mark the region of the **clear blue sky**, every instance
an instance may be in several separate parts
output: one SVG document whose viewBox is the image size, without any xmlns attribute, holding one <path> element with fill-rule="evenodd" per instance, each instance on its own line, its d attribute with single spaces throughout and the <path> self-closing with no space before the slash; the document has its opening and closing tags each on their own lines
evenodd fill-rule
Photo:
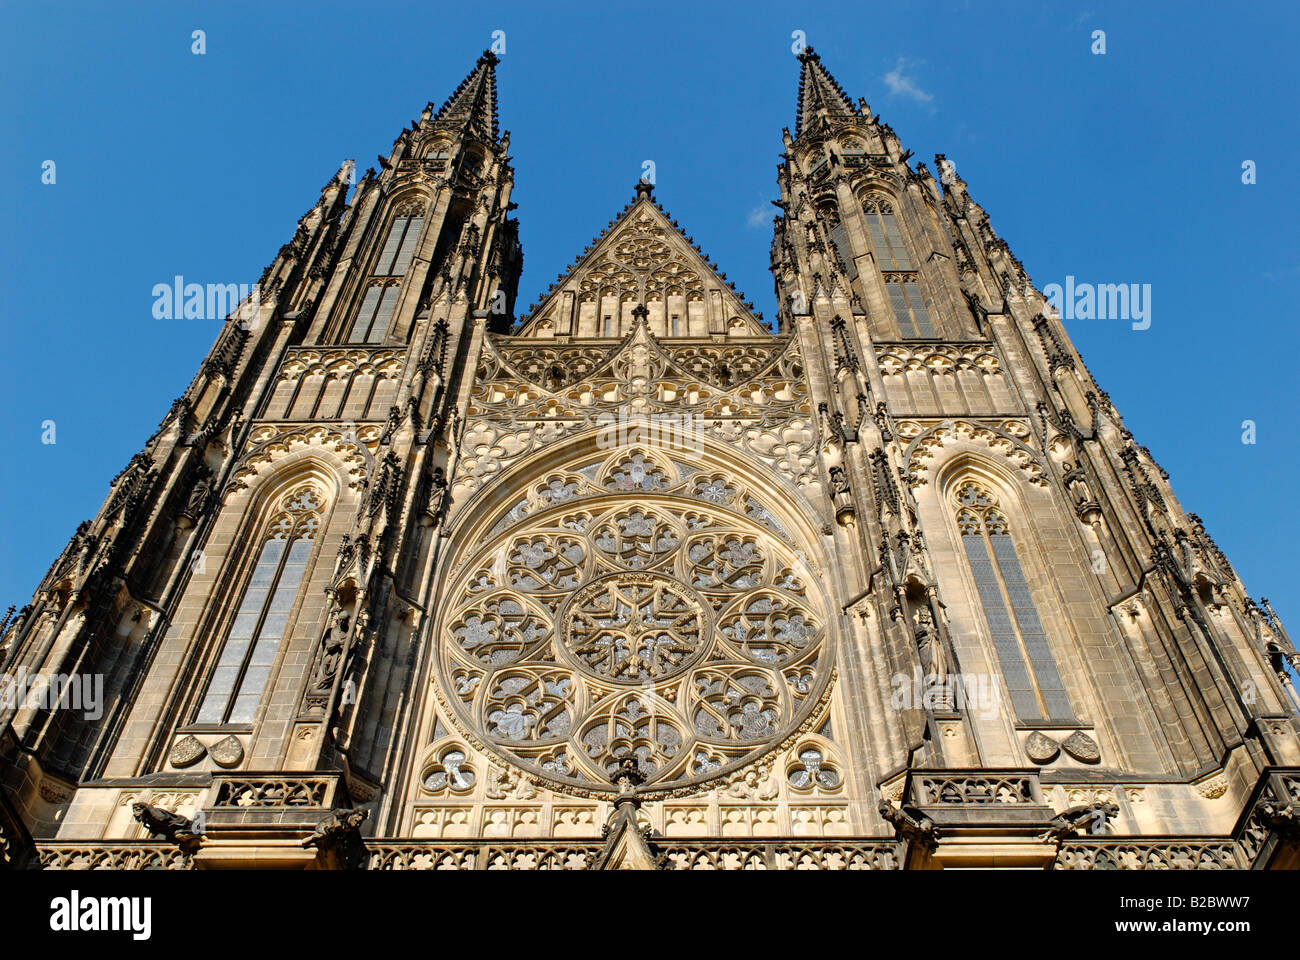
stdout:
<svg viewBox="0 0 1300 960">
<path fill-rule="evenodd" d="M 797 75 L 790 34 L 802 29 L 851 97 L 864 96 L 921 160 L 946 152 L 1039 287 L 1065 279 L 1152 284 L 1152 327 L 1135 332 L 1126 321 L 1075 320 L 1069 332 L 1134 433 L 1170 473 L 1184 507 L 1201 515 L 1256 597 L 1264 594 L 1300 630 L 1294 587 L 1299 529 L 1296 494 L 1297 445 L 1285 433 L 1298 420 L 1294 291 L 1300 280 L 1296 177 L 1300 165 L 1295 3 L 911 3 L 755 5 L 726 14 L 707 4 L 495 5 L 485 14 L 442 3 L 63 4 L 6 2 L 0 15 L 1 175 L 8 191 L 0 210 L 0 306 L 5 335 L 0 360 L 0 607 L 23 604 L 79 521 L 95 515 L 113 477 L 142 445 L 196 370 L 220 324 L 152 318 L 152 287 L 179 274 L 194 282 L 254 282 L 345 156 L 369 167 L 429 100 L 442 103 L 499 29 L 507 33 L 499 76 L 502 127 L 511 131 L 525 264 L 519 306 L 530 302 L 628 199 L 646 158 L 657 163 L 657 197 L 770 319 L 774 292 L 767 268 L 781 127 L 793 124 Z M 1090 53 L 1092 30 L 1106 30 L 1107 54 Z M 1258 184 L 1241 184 L 1242 161 L 1256 161 Z M 206 30 L 206 55 L 191 54 L 192 30 Z M 56 161 L 57 184 L 41 185 L 42 161 Z M 56 444 L 41 444 L 42 421 L 56 421 Z M 1241 443 L 1244 419 L 1256 421 L 1257 444 Z"/>
</svg>

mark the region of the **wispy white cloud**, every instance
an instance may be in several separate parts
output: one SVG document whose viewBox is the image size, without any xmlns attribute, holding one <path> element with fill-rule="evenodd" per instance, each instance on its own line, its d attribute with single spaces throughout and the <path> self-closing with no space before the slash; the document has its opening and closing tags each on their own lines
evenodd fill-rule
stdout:
<svg viewBox="0 0 1300 960">
<path fill-rule="evenodd" d="M 1300 276 L 1300 266 L 1286 266 L 1275 272 L 1274 270 L 1264 271 L 1262 275 L 1269 281 L 1274 282 L 1278 280 L 1280 274 L 1282 278 L 1288 278 Z"/>
<path fill-rule="evenodd" d="M 747 218 L 747 227 L 751 229 L 761 229 L 769 224 L 773 215 L 773 209 L 770 204 L 764 203 L 752 209 Z"/>
<path fill-rule="evenodd" d="M 894 69 L 885 74 L 883 79 L 891 94 L 900 95 L 919 102 L 926 103 L 933 101 L 933 95 L 917 86 L 914 79 L 908 72 L 910 68 L 916 65 L 906 58 L 900 57 L 897 61 Z"/>
</svg>

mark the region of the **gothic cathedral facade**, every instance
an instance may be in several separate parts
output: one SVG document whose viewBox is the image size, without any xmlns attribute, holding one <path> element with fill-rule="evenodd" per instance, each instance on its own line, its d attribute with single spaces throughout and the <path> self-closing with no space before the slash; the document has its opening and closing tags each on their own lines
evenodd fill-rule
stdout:
<svg viewBox="0 0 1300 960">
<path fill-rule="evenodd" d="M 861 101 L 851 101 L 811 49 L 802 53 L 795 132 L 785 131 L 771 258 L 779 315 L 765 323 L 640 181 L 631 200 L 531 308 L 515 309 L 521 263 L 507 134 L 497 128 L 496 57 L 486 53 L 440 110 L 431 104 L 364 177 L 345 163 L 222 331 L 195 378 L 2 635 L 3 676 L 103 680 L 99 709 L 18 697 L 0 707 L 0 859 L 28 868 L 896 869 L 1011 866 L 1051 869 L 1295 867 L 1300 782 L 1300 715 L 1287 668 L 1298 656 L 1267 600 L 1257 602 L 1087 370 L 1055 314 L 942 155 L 937 179 Z"/>
</svg>

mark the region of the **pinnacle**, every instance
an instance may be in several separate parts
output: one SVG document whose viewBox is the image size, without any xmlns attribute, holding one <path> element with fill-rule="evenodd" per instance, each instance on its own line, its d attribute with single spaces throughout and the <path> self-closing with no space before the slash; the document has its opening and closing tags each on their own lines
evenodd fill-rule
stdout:
<svg viewBox="0 0 1300 960">
<path fill-rule="evenodd" d="M 474 68 L 433 117 L 433 121 L 449 121 L 458 120 L 470 126 L 477 126 L 482 134 L 489 134 L 494 140 L 498 138 L 497 100 L 495 74 L 495 67 L 500 61 L 499 56 L 487 49 L 477 60 Z"/>
<path fill-rule="evenodd" d="M 861 114 L 843 89 L 821 62 L 820 56 L 809 46 L 798 55 L 801 63 L 795 131 L 796 138 L 801 134 L 806 124 L 819 114 L 828 116 L 855 117 Z"/>
</svg>

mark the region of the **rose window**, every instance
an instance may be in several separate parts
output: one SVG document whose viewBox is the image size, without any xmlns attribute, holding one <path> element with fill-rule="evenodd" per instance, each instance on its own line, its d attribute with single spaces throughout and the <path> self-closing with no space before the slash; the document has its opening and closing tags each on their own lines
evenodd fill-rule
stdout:
<svg viewBox="0 0 1300 960">
<path fill-rule="evenodd" d="M 708 785 L 790 741 L 823 709 L 830 670 L 825 611 L 818 576 L 765 506 L 730 477 L 702 479 L 694 467 L 637 454 L 548 479 L 493 528 L 496 537 L 456 563 L 438 660 L 440 693 L 469 737 L 504 761 L 571 792 L 603 793 L 615 789 L 609 778 L 625 758 L 635 758 L 649 790 Z"/>
<path fill-rule="evenodd" d="M 565 646 L 575 666 L 601 679 L 629 682 L 664 680 L 688 666 L 703 649 L 702 638 L 702 604 L 684 584 L 662 575 L 615 575 L 590 584 L 576 593 L 569 606 Z"/>
</svg>

